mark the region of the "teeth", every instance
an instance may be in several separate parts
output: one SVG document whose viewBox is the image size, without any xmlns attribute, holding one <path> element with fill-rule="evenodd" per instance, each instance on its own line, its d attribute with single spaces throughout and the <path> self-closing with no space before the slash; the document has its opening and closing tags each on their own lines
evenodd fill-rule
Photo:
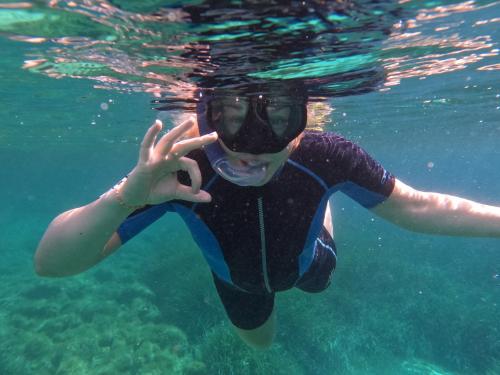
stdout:
<svg viewBox="0 0 500 375">
<path fill-rule="evenodd" d="M 261 164 L 263 164 L 261 165 L 265 164 L 260 161 L 256 160 L 252 161 L 248 161 L 247 164 L 253 167 L 253 166 L 257 166 Z"/>
</svg>

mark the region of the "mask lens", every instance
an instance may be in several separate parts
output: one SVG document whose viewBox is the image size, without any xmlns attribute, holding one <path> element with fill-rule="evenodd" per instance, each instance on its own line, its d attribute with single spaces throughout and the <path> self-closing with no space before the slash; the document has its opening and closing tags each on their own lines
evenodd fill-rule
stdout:
<svg viewBox="0 0 500 375">
<path fill-rule="evenodd" d="M 260 95 L 247 97 L 229 96 L 213 97 L 208 104 L 207 118 L 209 127 L 216 131 L 225 145 L 235 152 L 246 152 L 254 154 L 265 153 L 275 153 L 284 149 L 288 144 L 292 140 L 302 132 L 306 125 L 306 108 L 304 99 L 292 98 L 264 98 Z"/>
<path fill-rule="evenodd" d="M 219 97 L 212 100 L 210 104 L 209 125 L 222 136 L 229 137 L 234 137 L 242 127 L 247 114 L 249 103 L 245 98 L 233 97 Z"/>
<path fill-rule="evenodd" d="M 278 138 L 285 139 L 289 142 L 290 140 L 294 138 L 304 130 L 306 118 L 305 103 L 299 100 L 294 100 L 274 99 L 276 100 L 271 100 L 267 106 L 267 113 L 270 125 L 274 133 Z"/>
</svg>

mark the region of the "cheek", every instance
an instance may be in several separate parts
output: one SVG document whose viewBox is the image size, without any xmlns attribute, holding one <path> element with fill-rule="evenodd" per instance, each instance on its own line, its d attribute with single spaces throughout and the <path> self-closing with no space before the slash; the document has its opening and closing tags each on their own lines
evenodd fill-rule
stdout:
<svg viewBox="0 0 500 375">
<path fill-rule="evenodd" d="M 285 163 L 288 158 L 288 156 L 286 155 L 281 155 L 278 157 L 273 158 L 270 162 L 270 169 L 275 170 Z"/>
</svg>

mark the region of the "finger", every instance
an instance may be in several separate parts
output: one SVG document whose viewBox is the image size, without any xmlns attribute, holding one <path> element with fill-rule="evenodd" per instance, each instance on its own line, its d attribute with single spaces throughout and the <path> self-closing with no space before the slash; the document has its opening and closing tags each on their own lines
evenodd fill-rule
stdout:
<svg viewBox="0 0 500 375">
<path fill-rule="evenodd" d="M 212 132 L 212 133 L 199 137 L 183 140 L 178 142 L 173 145 L 172 150 L 177 156 L 181 157 L 196 149 L 198 149 L 216 141 L 218 137 L 216 132 Z"/>
<path fill-rule="evenodd" d="M 182 157 L 179 161 L 182 170 L 187 172 L 190 178 L 191 182 L 191 189 L 193 194 L 197 194 L 200 190 L 202 181 L 202 176 L 198 164 L 195 160 L 184 157 Z"/>
<path fill-rule="evenodd" d="M 176 194 L 176 198 L 182 200 L 194 202 L 207 203 L 211 201 L 212 199 L 211 195 L 207 191 L 201 190 L 195 194 L 193 193 L 191 187 L 184 185 L 179 184 L 177 188 Z"/>
<path fill-rule="evenodd" d="M 172 129 L 160 139 L 155 149 L 156 150 L 163 155 L 166 155 L 171 149 L 173 145 L 178 139 L 180 137 L 188 130 L 194 125 L 195 121 L 193 117 L 188 119 L 188 120 Z"/>
<path fill-rule="evenodd" d="M 140 156 L 140 161 L 146 162 L 149 158 L 149 154 L 152 147 L 153 146 L 157 136 L 161 130 L 163 125 L 160 120 L 156 120 L 154 124 L 148 129 L 141 143 L 140 150 Z"/>
</svg>

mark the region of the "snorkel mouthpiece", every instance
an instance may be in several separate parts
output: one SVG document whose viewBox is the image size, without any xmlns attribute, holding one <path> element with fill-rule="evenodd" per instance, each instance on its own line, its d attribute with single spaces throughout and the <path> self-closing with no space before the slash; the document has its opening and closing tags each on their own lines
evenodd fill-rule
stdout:
<svg viewBox="0 0 500 375">
<path fill-rule="evenodd" d="M 257 160 L 249 162 L 244 164 L 238 165 L 231 161 L 219 143 L 216 142 L 209 145 L 205 146 L 204 150 L 212 166 L 216 173 L 226 180 L 240 186 L 258 186 L 266 179 L 268 164 Z"/>
<path fill-rule="evenodd" d="M 231 164 L 231 162 L 224 158 L 222 158 L 212 164 L 213 167 L 217 173 L 227 180 L 241 186 L 254 186 L 259 185 L 265 179 L 267 170 L 267 165 L 260 162 L 256 165 L 249 164 L 246 166 L 236 167 Z"/>
</svg>

